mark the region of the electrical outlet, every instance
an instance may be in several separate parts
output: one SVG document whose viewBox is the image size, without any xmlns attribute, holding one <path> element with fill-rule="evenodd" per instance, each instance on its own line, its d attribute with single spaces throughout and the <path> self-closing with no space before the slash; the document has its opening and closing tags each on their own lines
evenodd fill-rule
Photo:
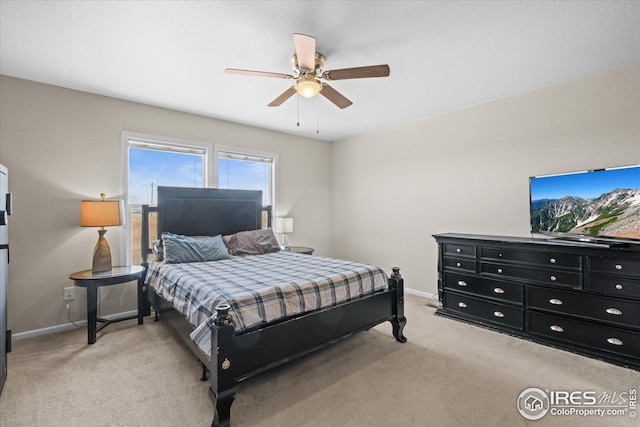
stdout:
<svg viewBox="0 0 640 427">
<path fill-rule="evenodd" d="M 74 300 L 74 287 L 67 287 L 65 288 L 64 289 L 64 293 L 63 300 L 66 301 Z"/>
</svg>

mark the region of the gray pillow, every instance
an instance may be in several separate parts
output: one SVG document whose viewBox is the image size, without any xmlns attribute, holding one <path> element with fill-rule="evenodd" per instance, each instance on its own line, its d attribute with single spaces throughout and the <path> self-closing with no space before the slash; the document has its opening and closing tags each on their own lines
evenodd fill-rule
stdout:
<svg viewBox="0 0 640 427">
<path fill-rule="evenodd" d="M 228 250 L 223 241 L 221 235 L 210 237 L 192 237 L 164 232 L 162 235 L 164 254 L 164 261 L 167 263 L 175 263 L 198 262 L 215 261 L 230 258 Z"/>
<path fill-rule="evenodd" d="M 247 255 L 254 255 L 274 252 L 278 252 L 280 248 L 279 244 L 276 239 L 272 229 L 263 229 L 259 230 L 245 231 L 224 237 L 224 240 L 231 254 L 238 256 Z"/>
</svg>

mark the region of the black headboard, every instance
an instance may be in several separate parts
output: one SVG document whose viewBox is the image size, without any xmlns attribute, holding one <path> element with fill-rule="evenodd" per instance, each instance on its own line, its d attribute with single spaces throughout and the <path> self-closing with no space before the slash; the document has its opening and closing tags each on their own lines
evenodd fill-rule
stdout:
<svg viewBox="0 0 640 427">
<path fill-rule="evenodd" d="M 226 235 L 249 230 L 262 229 L 262 211 L 268 211 L 268 223 L 270 227 L 270 207 L 262 207 L 262 191 L 207 188 L 170 187 L 158 186 L 158 203 L 156 208 L 143 205 L 142 222 L 141 248 L 143 264 L 146 264 L 149 249 L 146 243 L 149 239 L 148 216 L 149 212 L 157 212 L 157 239 L 164 232 L 193 236 L 205 236 Z"/>
<path fill-rule="evenodd" d="M 191 188 L 158 186 L 158 239 L 163 231 L 190 236 L 212 236 L 220 234 L 225 235 L 242 231 L 258 229 L 262 226 L 262 191 L 204 188 Z"/>
</svg>

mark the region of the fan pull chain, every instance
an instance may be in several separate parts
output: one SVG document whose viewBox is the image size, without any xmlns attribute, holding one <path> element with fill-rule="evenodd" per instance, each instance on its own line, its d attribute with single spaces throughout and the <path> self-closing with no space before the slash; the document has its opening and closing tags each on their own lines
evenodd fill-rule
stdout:
<svg viewBox="0 0 640 427">
<path fill-rule="evenodd" d="M 300 126 L 299 117 L 299 94 L 297 97 L 296 95 L 297 112 L 297 123 L 296 123 L 298 127 Z"/>
<path fill-rule="evenodd" d="M 316 105 L 317 109 L 317 120 L 316 133 L 319 134 L 319 107 L 320 106 Z"/>
</svg>

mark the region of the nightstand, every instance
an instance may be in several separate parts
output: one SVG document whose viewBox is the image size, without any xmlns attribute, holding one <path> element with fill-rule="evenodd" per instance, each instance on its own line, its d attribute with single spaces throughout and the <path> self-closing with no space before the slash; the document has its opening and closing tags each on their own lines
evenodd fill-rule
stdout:
<svg viewBox="0 0 640 427">
<path fill-rule="evenodd" d="M 312 255 L 314 251 L 314 248 L 306 247 L 301 247 L 293 246 L 289 249 L 291 252 L 303 254 Z"/>
<path fill-rule="evenodd" d="M 96 342 L 96 333 L 111 323 L 138 318 L 138 324 L 143 324 L 143 317 L 145 313 L 145 309 L 143 289 L 144 281 L 144 268 L 141 266 L 117 266 L 106 272 L 93 273 L 92 270 L 86 270 L 73 273 L 68 277 L 74 281 L 75 286 L 84 287 L 87 289 L 87 314 L 88 336 L 88 344 L 92 344 Z M 137 285 L 138 313 L 135 315 L 113 319 L 105 319 L 97 317 L 97 288 L 101 286 L 107 286 L 129 282 L 137 279 Z M 103 323 L 97 328 L 97 321 Z"/>
</svg>

